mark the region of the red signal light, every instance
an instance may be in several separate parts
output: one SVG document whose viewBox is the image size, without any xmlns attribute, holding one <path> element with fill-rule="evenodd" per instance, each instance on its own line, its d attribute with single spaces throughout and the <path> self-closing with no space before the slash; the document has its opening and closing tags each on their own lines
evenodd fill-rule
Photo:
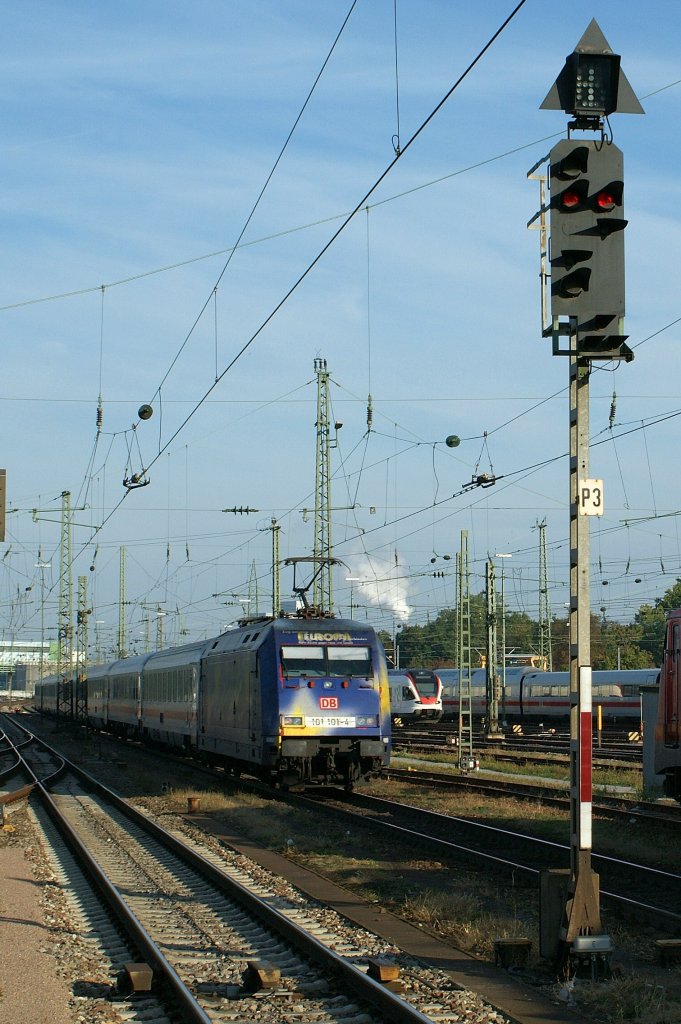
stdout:
<svg viewBox="0 0 681 1024">
<path fill-rule="evenodd" d="M 604 189 L 597 194 L 596 199 L 596 205 L 598 209 L 607 212 L 613 210 L 617 204 L 613 193 L 608 189 Z"/>
<path fill-rule="evenodd" d="M 581 196 L 576 190 L 568 189 L 561 196 L 561 204 L 563 208 L 570 210 L 581 204 Z"/>
</svg>

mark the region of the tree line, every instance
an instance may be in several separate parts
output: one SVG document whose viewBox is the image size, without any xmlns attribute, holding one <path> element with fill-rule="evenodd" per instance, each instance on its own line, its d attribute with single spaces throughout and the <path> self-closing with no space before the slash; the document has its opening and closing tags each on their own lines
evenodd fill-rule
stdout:
<svg viewBox="0 0 681 1024">
<path fill-rule="evenodd" d="M 681 606 L 681 577 L 653 604 L 641 604 L 631 623 L 611 622 L 591 613 L 591 660 L 593 669 L 635 669 L 661 666 L 666 613 Z M 458 636 L 456 609 L 443 609 L 433 620 L 423 625 L 405 626 L 392 637 L 387 631 L 380 634 L 390 662 L 395 663 L 395 645 L 401 667 L 457 667 Z M 519 653 L 540 653 L 540 623 L 521 611 L 507 611 L 504 617 L 506 654 Z M 486 648 L 487 626 L 486 598 L 484 592 L 470 597 L 471 620 L 470 625 L 471 661 L 474 667 L 481 663 Z M 569 642 L 568 619 L 554 616 L 551 622 L 551 647 L 554 672 L 569 668 Z M 497 631 L 499 658 L 501 658 L 502 628 L 502 612 L 497 606 Z"/>
</svg>

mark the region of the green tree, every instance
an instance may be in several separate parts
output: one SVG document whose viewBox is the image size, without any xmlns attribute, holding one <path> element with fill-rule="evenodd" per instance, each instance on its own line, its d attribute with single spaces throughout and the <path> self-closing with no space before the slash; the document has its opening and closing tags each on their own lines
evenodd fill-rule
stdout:
<svg viewBox="0 0 681 1024">
<path fill-rule="evenodd" d="M 655 663 L 651 651 L 641 648 L 641 642 L 643 635 L 643 626 L 636 624 L 606 623 L 601 625 L 600 634 L 600 641 L 592 655 L 592 662 L 594 669 L 613 669 L 620 668 L 626 670 L 653 667 Z"/>
<path fill-rule="evenodd" d="M 457 617 L 455 609 L 443 609 L 434 620 L 420 626 L 405 626 L 399 635 L 400 665 L 404 667 L 458 667 L 458 640 Z M 523 612 L 511 612 L 506 614 L 506 648 L 525 653 L 537 651 L 538 635 L 538 624 Z M 471 661 L 475 667 L 486 650 L 487 632 L 487 615 L 485 593 L 470 595 L 471 625 Z M 501 607 L 497 606 L 498 617 L 497 628 L 498 642 L 501 646 Z"/>
<path fill-rule="evenodd" d="M 632 669 L 661 665 L 666 616 L 668 611 L 681 606 L 681 577 L 652 605 L 641 605 L 630 624 L 603 621 L 598 615 L 592 614 L 590 619 L 592 664 L 595 669 L 623 668 Z M 425 625 L 405 626 L 397 632 L 400 665 L 404 667 L 457 667 L 458 645 L 456 609 L 446 608 Z M 505 638 L 507 652 L 537 653 L 539 648 L 539 624 L 524 612 L 512 611 L 505 615 Z M 486 597 L 484 592 L 471 595 L 471 654 L 474 667 L 485 652 L 487 631 Z M 552 622 L 552 659 L 555 672 L 569 668 L 569 619 L 553 617 Z M 387 633 L 381 635 L 390 659 L 392 656 L 393 638 Z M 501 607 L 497 602 L 497 638 L 501 646 Z"/>
<path fill-rule="evenodd" d="M 642 632 L 640 646 L 651 654 L 652 664 L 660 666 L 662 662 L 666 616 L 669 611 L 681 607 L 681 578 L 677 578 L 675 583 L 660 598 L 656 599 L 654 605 L 642 605 L 634 617 L 635 624 L 641 627 Z"/>
</svg>

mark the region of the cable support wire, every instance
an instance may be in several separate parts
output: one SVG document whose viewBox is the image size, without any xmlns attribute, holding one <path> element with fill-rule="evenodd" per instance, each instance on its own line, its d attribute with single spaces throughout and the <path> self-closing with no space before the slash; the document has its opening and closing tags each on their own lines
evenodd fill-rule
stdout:
<svg viewBox="0 0 681 1024">
<path fill-rule="evenodd" d="M 395 155 L 399 157 L 401 152 L 400 145 L 400 118 L 399 93 L 398 45 L 397 18 L 397 0 L 394 0 L 393 4 L 394 20 L 394 42 L 395 64 L 395 86 L 396 108 L 396 134 L 393 135 L 392 142 Z"/>
<path fill-rule="evenodd" d="M 371 529 L 363 531 L 362 537 L 375 532 L 383 528 L 393 526 L 408 519 L 413 518 L 434 507 L 450 501 L 454 498 L 470 491 L 476 485 L 473 481 L 463 486 L 461 490 L 422 508 L 391 520 L 386 519 L 385 523 Z M 567 456 L 567 452 L 561 454 L 524 468 L 510 471 L 505 474 L 495 477 L 496 481 L 524 474 L 528 475 L 535 472 L 542 467 Z M 664 422 L 681 414 L 681 410 L 677 410 L 663 415 L 645 424 L 641 424 L 621 433 L 619 436 L 623 436 L 627 434 L 637 432 L 647 427 L 656 425 L 659 423 Z M 120 506 L 126 495 L 123 497 L 102 523 L 100 527 L 92 527 L 94 537 L 102 528 Z M 610 533 L 626 527 L 636 520 L 625 520 L 622 524 L 605 531 L 603 533 Z M 681 510 L 678 512 L 666 513 L 659 516 L 647 517 L 640 522 L 650 521 L 655 518 L 662 518 L 681 514 Z M 591 442 L 591 447 L 606 443 L 612 439 L 610 437 Z M 463 510 L 458 508 L 437 522 L 441 522 Z M 552 547 L 559 548 L 564 541 L 559 541 L 552 544 Z M 88 544 L 84 545 L 83 549 L 89 545 L 93 538 L 89 539 Z M 472 508 L 479 502 L 475 502 L 467 508 Z M 362 439 L 361 439 L 352 451 L 356 450 Z M 337 546 L 348 542 L 342 540 Z M 362 545 L 368 555 L 364 543 L 362 539 Z M 386 461 L 396 456 L 392 455 Z M 404 452 L 396 454 L 404 454 Z M 364 467 L 364 469 L 372 467 Z"/>
<path fill-rule="evenodd" d="M 109 289 L 133 283 L 143 279 L 186 267 L 196 263 L 224 256 L 232 252 L 235 247 L 230 247 L 182 260 L 110 282 L 105 285 L 88 286 L 78 289 L 0 306 L 0 312 L 48 302 L 77 297 L 99 291 L 103 286 Z M 454 178 L 559 137 L 563 133 L 552 134 L 503 152 L 435 179 L 387 197 L 367 206 L 367 210 L 372 210 Z M 343 219 L 348 215 L 346 211 L 267 235 L 243 243 L 235 248 L 249 248 Z"/>
<path fill-rule="evenodd" d="M 324 61 L 293 124 L 240 231 L 236 241 L 230 251 L 227 259 L 210 293 L 161 381 L 159 388 L 163 386 L 182 352 L 189 341 L 213 296 L 217 302 L 217 289 L 228 268 L 278 166 L 301 119 L 342 34 L 356 5 L 357 0 L 353 0 L 340 28 Z M 215 384 L 220 379 L 216 361 L 216 373 Z"/>
<path fill-rule="evenodd" d="M 217 386 L 249 348 L 314 268 L 383 181 L 398 161 L 420 136 L 460 85 L 471 72 L 527 1 L 520 0 L 511 12 L 409 139 L 402 149 L 399 157 L 395 156 L 306 268 L 299 276 L 252 335 L 241 347 L 174 432 L 147 466 L 143 466 L 140 479 L 146 478 L 149 470 L 178 436 Z M 117 511 L 129 492 L 128 488 L 119 501 L 96 529 L 98 533 Z M 195 323 L 199 320 L 213 293 L 212 289 Z M 164 381 L 181 352 L 181 348 L 166 374 Z M 219 283 L 228 265 L 228 260 L 216 283 Z"/>
<path fill-rule="evenodd" d="M 231 253 L 234 247 L 230 247 L 182 260 L 110 282 L 105 285 L 90 286 L 0 306 L 0 312 L 36 304 L 76 297 L 104 289 L 117 287 L 136 282 L 145 278 L 178 269 Z M 505 151 L 412 188 L 385 198 L 366 208 L 373 209 L 474 170 L 562 136 L 559 131 Z M 264 243 L 290 234 L 320 226 L 326 223 L 346 217 L 344 212 L 335 215 L 256 239 L 240 247 L 248 247 Z M 681 84 L 681 80 L 676 80 L 637 98 L 642 101 Z M 660 330 L 665 330 L 679 322 L 680 318 Z M 637 344 L 642 344 L 651 338 L 647 338 Z M 543 157 L 538 163 L 545 162 Z"/>
</svg>

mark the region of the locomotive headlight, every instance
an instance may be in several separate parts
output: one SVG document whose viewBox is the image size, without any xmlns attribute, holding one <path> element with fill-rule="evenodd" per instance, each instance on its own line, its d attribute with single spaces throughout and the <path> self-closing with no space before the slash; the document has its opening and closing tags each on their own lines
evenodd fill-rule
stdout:
<svg viewBox="0 0 681 1024">
<path fill-rule="evenodd" d="M 302 716 L 282 716 L 281 722 L 283 726 L 303 726 L 304 722 Z"/>
<path fill-rule="evenodd" d="M 374 727 L 378 726 L 378 716 L 370 715 L 372 716 L 356 716 L 356 725 L 359 727 L 365 726 Z"/>
</svg>

